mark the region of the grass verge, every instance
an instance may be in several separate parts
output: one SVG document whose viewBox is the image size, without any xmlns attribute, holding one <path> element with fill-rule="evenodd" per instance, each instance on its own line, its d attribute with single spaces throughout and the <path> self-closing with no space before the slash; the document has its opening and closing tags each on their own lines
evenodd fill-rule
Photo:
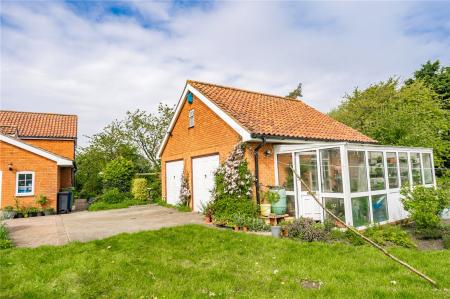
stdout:
<svg viewBox="0 0 450 299">
<path fill-rule="evenodd" d="M 5 249 L 0 256 L 0 298 L 28 297 L 33 298 L 95 298 L 100 297 L 119 298 L 341 298 L 446 298 L 450 294 L 442 288 L 450 287 L 450 250 L 424 252 L 405 248 L 389 248 L 391 252 L 426 273 L 440 284 L 440 288 L 436 289 L 385 257 L 378 251 L 368 246 L 351 246 L 343 244 L 303 243 L 285 239 L 278 239 L 209 228 L 197 225 L 120 235 L 106 239 L 84 243 L 73 243 L 59 247 L 45 246 L 33 249 Z M 322 282 L 321 289 L 304 289 L 301 284 L 306 280 Z"/>
<path fill-rule="evenodd" d="M 125 200 L 121 202 L 117 203 L 109 203 L 102 201 L 97 201 L 91 204 L 88 209 L 90 211 L 97 211 L 104 210 L 117 209 L 126 208 L 130 206 L 137 205 L 142 205 L 147 203 L 139 200 L 129 199 L 130 200 Z"/>
<path fill-rule="evenodd" d="M 4 223 L 0 223 L 0 250 L 3 249 L 7 249 L 13 247 L 13 244 L 10 238 L 9 233 Z"/>
</svg>

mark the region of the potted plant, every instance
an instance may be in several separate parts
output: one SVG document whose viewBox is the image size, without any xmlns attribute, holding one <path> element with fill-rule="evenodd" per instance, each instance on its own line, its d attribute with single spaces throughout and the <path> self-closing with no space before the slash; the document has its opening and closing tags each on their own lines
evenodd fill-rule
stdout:
<svg viewBox="0 0 450 299">
<path fill-rule="evenodd" d="M 48 207 L 44 209 L 44 212 L 45 216 L 51 215 L 54 214 L 54 209 L 50 207 Z"/>
<path fill-rule="evenodd" d="M 7 206 L 2 209 L 2 214 L 4 219 L 13 219 L 16 214 L 13 207 L 11 206 Z"/>
<path fill-rule="evenodd" d="M 212 223 L 213 210 L 212 207 L 212 202 L 207 203 L 209 204 L 203 205 L 203 214 L 205 217 L 205 223 L 208 224 Z"/>
<path fill-rule="evenodd" d="M 30 217 L 29 216 L 29 208 L 22 208 L 23 217 L 26 218 Z"/>
<path fill-rule="evenodd" d="M 37 209 L 38 211 L 37 212 L 37 216 L 44 216 L 45 214 L 44 213 L 44 209 L 41 207 Z"/>
<path fill-rule="evenodd" d="M 263 192 L 262 197 L 265 203 L 261 204 L 260 205 L 261 211 L 261 215 L 267 217 L 269 217 L 271 212 L 272 205 L 278 202 L 279 198 L 279 194 L 270 190 Z"/>
<path fill-rule="evenodd" d="M 38 210 L 36 207 L 32 207 L 28 208 L 28 211 L 29 217 L 33 217 L 37 216 Z"/>
<path fill-rule="evenodd" d="M 24 209 L 20 207 L 21 208 L 17 208 L 15 209 L 16 213 L 15 217 L 18 218 L 23 218 L 24 216 L 23 211 Z"/>
<path fill-rule="evenodd" d="M 37 204 L 42 208 L 40 209 L 44 209 L 47 206 L 48 202 L 48 200 L 46 196 L 42 194 L 40 194 L 38 198 L 35 200 L 36 204 Z"/>
<path fill-rule="evenodd" d="M 244 220 L 243 225 L 242 227 L 244 232 L 248 232 L 249 228 L 252 218 L 250 217 L 245 217 Z"/>
<path fill-rule="evenodd" d="M 282 220 L 279 224 L 281 228 L 281 234 L 283 237 L 287 237 L 288 235 L 288 231 L 287 227 L 290 222 L 286 221 L 287 220 Z"/>
<path fill-rule="evenodd" d="M 245 221 L 245 216 L 239 213 L 237 213 L 233 215 L 234 230 L 238 232 L 241 227 L 244 227 Z"/>
</svg>

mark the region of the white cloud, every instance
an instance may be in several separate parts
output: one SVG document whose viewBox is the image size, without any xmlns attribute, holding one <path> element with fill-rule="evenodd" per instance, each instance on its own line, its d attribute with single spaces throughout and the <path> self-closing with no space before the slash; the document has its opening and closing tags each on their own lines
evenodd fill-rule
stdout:
<svg viewBox="0 0 450 299">
<path fill-rule="evenodd" d="M 133 18 L 108 16 L 100 22 L 76 14 L 66 6 L 52 2 L 38 5 L 2 3 L 1 52 L 1 107 L 7 109 L 74 113 L 79 115 L 79 136 L 93 134 L 113 119 L 124 117 L 125 111 L 139 108 L 154 111 L 159 101 L 175 104 L 187 79 L 196 79 L 285 95 L 301 81 L 303 82 L 305 101 L 323 111 L 327 111 L 338 104 L 342 96 L 357 86 L 363 87 L 393 75 L 406 77 L 428 59 L 439 59 L 444 62 L 450 61 L 450 40 L 432 32 L 413 33 L 415 22 L 422 25 L 432 17 L 422 15 L 416 4 L 398 3 L 392 4 L 382 3 L 362 4 L 322 3 L 280 4 L 264 2 L 234 3 L 220 2 L 206 10 L 199 8 L 172 11 L 169 4 L 136 1 L 134 5 L 143 16 L 159 23 L 157 27 L 144 28 Z M 442 28 L 448 28 L 448 24 L 443 23 Z M 422 14 L 433 14 L 425 10 Z"/>
</svg>

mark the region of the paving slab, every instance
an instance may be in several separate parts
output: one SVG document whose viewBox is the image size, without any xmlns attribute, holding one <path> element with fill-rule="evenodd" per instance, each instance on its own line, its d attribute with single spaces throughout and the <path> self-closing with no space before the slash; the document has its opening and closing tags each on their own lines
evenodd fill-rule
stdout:
<svg viewBox="0 0 450 299">
<path fill-rule="evenodd" d="M 169 227 L 188 224 L 203 224 L 202 216 L 193 212 L 179 212 L 175 209 L 163 207 L 155 205 L 147 205 L 145 206 L 138 206 L 122 209 L 92 212 L 84 211 L 67 214 L 6 220 L 5 222 L 15 246 L 20 247 L 37 247 L 43 245 L 62 245 L 72 241 L 79 241 L 84 242 L 97 239 L 101 239 L 121 233 L 128 232 L 134 232 L 146 230 L 156 230 L 165 227 Z"/>
</svg>

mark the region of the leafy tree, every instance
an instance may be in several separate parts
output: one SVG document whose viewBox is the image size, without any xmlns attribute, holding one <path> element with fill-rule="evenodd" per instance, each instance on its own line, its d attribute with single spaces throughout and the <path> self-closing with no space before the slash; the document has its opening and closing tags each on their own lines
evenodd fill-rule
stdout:
<svg viewBox="0 0 450 299">
<path fill-rule="evenodd" d="M 122 157 L 119 157 L 109 162 L 104 169 L 102 175 L 105 189 L 109 189 L 116 188 L 122 192 L 130 192 L 131 182 L 135 173 L 135 169 L 132 161 L 126 159 Z"/>
<path fill-rule="evenodd" d="M 302 83 L 299 83 L 297 87 L 286 96 L 287 98 L 296 99 L 301 98 L 302 96 Z"/>
<path fill-rule="evenodd" d="M 445 161 L 448 161 L 450 154 L 450 142 L 445 137 L 450 127 L 449 111 L 443 109 L 436 98 L 436 94 L 423 82 L 419 80 L 404 86 L 399 86 L 398 80 L 390 79 L 388 81 L 375 84 L 362 91 L 355 89 L 351 95 L 347 95 L 342 103 L 330 113 L 333 118 L 350 126 L 377 140 L 382 144 L 431 147 L 435 149 L 435 166 L 443 166 Z"/>
<path fill-rule="evenodd" d="M 156 173 L 160 172 L 160 163 L 157 157 L 157 152 L 161 143 L 167 128 L 173 115 L 173 108 L 163 104 L 158 105 L 158 112 L 154 114 L 139 110 L 132 112 L 127 112 L 125 120 L 118 120 L 114 121 L 108 125 L 100 132 L 94 135 L 89 138 L 89 145 L 77 151 L 76 163 L 77 165 L 76 186 L 81 196 L 85 197 L 94 196 L 102 192 L 103 186 L 103 182 L 99 174 L 106 166 L 109 162 L 120 157 L 133 162 L 136 172 L 147 173 L 149 172 Z M 160 197 L 160 180 L 158 175 L 152 175 L 149 180 L 153 198 Z"/>
<path fill-rule="evenodd" d="M 434 62 L 428 61 L 422 65 L 421 69 L 417 70 L 414 74 L 413 78 L 406 80 L 405 84 L 409 85 L 417 81 L 422 81 L 436 93 L 438 97 L 442 104 L 443 108 L 449 110 L 450 108 L 450 66 L 441 66 L 439 59 Z"/>
<path fill-rule="evenodd" d="M 130 143 L 137 147 L 142 154 L 149 160 L 152 167 L 159 166 L 159 160 L 157 156 L 157 152 L 160 146 L 173 115 L 174 109 L 168 105 L 160 103 L 158 107 L 158 113 L 154 114 L 148 113 L 139 109 L 133 112 L 127 112 L 127 118 L 124 122 L 125 133 Z"/>
</svg>

